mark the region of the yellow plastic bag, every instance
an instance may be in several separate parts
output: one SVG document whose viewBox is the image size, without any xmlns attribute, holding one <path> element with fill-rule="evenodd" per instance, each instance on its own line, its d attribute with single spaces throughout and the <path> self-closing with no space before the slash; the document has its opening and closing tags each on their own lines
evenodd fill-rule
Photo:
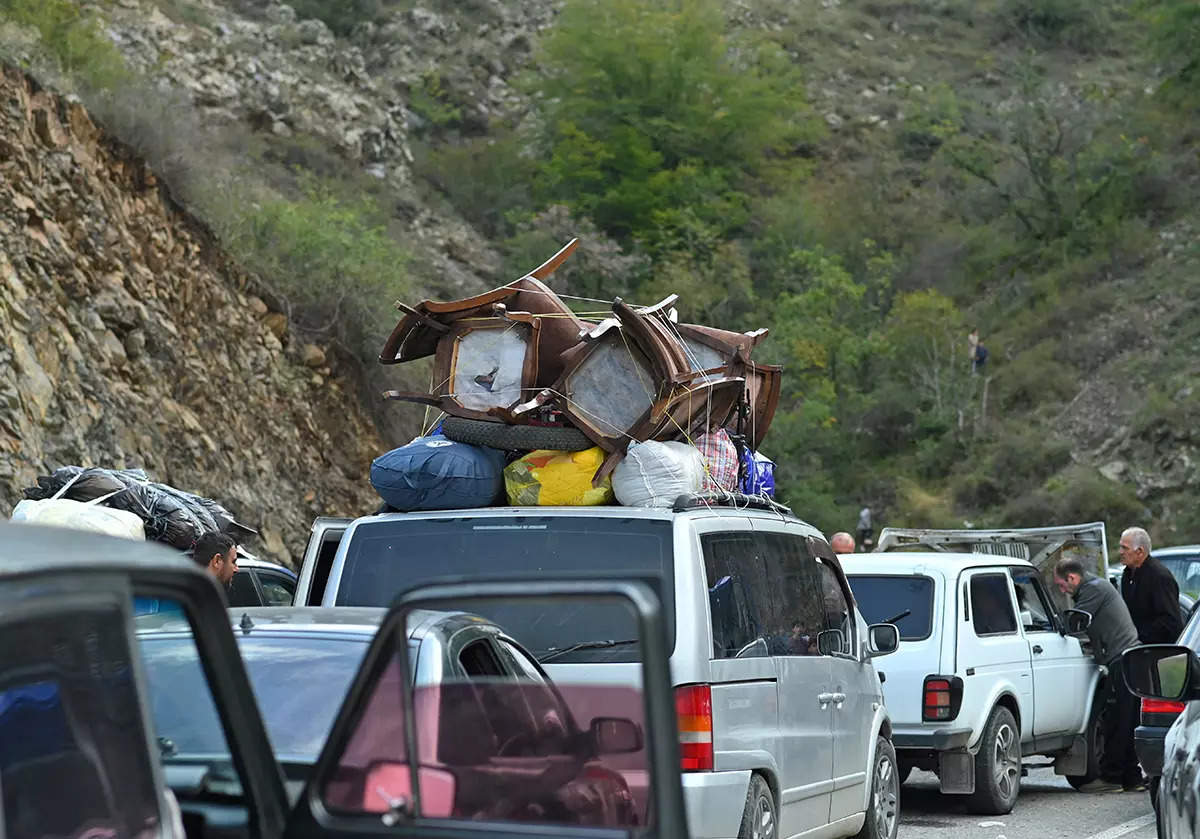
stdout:
<svg viewBox="0 0 1200 839">
<path fill-rule="evenodd" d="M 546 450 L 533 451 L 507 466 L 504 471 L 504 480 L 509 503 L 515 506 L 591 506 L 613 503 L 612 481 L 608 478 L 598 487 L 592 487 L 592 480 L 604 459 L 604 451 L 597 446 L 580 452 L 566 452 Z"/>
</svg>

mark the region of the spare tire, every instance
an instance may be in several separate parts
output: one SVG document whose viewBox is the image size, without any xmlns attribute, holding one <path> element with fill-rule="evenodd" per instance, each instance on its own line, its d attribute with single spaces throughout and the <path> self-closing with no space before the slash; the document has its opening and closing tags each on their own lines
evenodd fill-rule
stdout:
<svg viewBox="0 0 1200 839">
<path fill-rule="evenodd" d="M 571 426 L 548 426 L 512 425 L 449 416 L 442 423 L 443 434 L 449 439 L 457 442 L 507 451 L 520 451 L 524 452 L 542 449 L 558 451 L 583 451 L 596 445 L 580 430 Z"/>
</svg>

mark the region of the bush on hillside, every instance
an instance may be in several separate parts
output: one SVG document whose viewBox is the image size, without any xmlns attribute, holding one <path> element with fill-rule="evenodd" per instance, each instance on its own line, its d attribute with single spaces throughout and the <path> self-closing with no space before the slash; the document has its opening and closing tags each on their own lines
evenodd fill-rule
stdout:
<svg viewBox="0 0 1200 839">
<path fill-rule="evenodd" d="M 1050 44 L 1061 44 L 1082 52 L 1102 51 L 1105 38 L 1111 31 L 1111 19 L 1103 3 L 1096 0 L 1001 0 L 999 11 L 1000 18 L 1008 29 L 1028 38 Z"/>
<path fill-rule="evenodd" d="M 382 210 L 368 197 L 354 201 L 338 198 L 330 186 L 310 176 L 304 179 L 301 194 L 293 198 L 275 196 L 255 199 L 244 194 L 236 196 L 221 217 L 221 235 L 227 247 L 249 267 L 258 272 L 263 282 L 289 304 L 291 317 L 307 330 L 343 339 L 354 353 L 370 358 L 378 348 L 379 336 L 387 334 L 395 323 L 394 301 L 407 298 L 413 288 L 406 269 L 410 254 L 386 233 Z"/>
<path fill-rule="evenodd" d="M 289 0 L 289 4 L 296 12 L 298 20 L 312 18 L 322 20 L 334 34 L 344 37 L 350 34 L 356 24 L 363 22 L 375 22 L 382 16 L 382 0 Z"/>
<path fill-rule="evenodd" d="M 130 80 L 131 74 L 118 50 L 109 39 L 104 36 L 94 18 L 70 0 L 0 0 L 0 18 L 35 29 L 38 33 L 42 48 L 48 52 L 63 73 L 70 77 L 78 84 L 89 89 L 108 89 Z"/>
</svg>

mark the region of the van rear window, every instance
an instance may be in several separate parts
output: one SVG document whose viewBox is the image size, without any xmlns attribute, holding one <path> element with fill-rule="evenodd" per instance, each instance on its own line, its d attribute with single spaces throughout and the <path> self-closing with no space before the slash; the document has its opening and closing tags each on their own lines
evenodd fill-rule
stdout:
<svg viewBox="0 0 1200 839">
<path fill-rule="evenodd" d="M 899 629 L 901 641 L 925 640 L 931 635 L 934 582 L 928 576 L 848 575 L 847 577 L 859 609 L 868 624 L 888 622 L 895 623 Z"/>
<path fill-rule="evenodd" d="M 388 606 L 397 593 L 434 580 L 447 578 L 486 579 L 522 578 L 535 580 L 570 576 L 643 581 L 657 593 L 663 605 L 670 649 L 674 648 L 672 522 L 642 518 L 535 516 L 416 518 L 359 524 L 350 539 L 335 605 L 360 606 Z M 638 638 L 633 618 L 622 609 L 584 601 L 549 611 L 529 604 L 513 603 L 500 606 L 484 616 L 496 622 L 536 656 L 543 657 L 575 644 Z M 553 656 L 553 663 L 641 661 L 637 645 L 617 644 L 607 647 L 584 649 Z"/>
</svg>

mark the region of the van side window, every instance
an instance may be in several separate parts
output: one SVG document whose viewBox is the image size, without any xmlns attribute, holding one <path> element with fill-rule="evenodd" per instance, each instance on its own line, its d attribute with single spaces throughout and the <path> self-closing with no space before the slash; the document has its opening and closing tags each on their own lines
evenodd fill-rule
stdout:
<svg viewBox="0 0 1200 839">
<path fill-rule="evenodd" d="M 761 590 L 753 581 L 765 577 L 765 567 L 750 533 L 703 534 L 701 538 L 709 594 L 713 639 L 713 657 L 717 659 L 764 656 L 768 654 L 764 630 L 761 623 L 762 605 L 754 595 Z"/>
<path fill-rule="evenodd" d="M 849 654 L 852 648 L 852 624 L 849 607 L 843 591 L 833 568 L 819 561 L 818 565 L 822 596 L 823 630 L 839 630 L 842 634 L 842 643 L 841 652 Z"/>
<path fill-rule="evenodd" d="M 975 575 L 970 582 L 970 601 L 973 624 L 976 634 L 980 636 L 1004 634 L 1012 634 L 1016 632 L 1017 624 L 1008 587 L 1008 579 L 1005 573 Z"/>
<path fill-rule="evenodd" d="M 770 655 L 817 655 L 817 634 L 825 628 L 820 566 L 809 553 L 802 538 L 781 533 L 743 532 L 703 535 L 701 539 L 705 562 L 713 627 L 714 658 L 739 658 Z"/>
</svg>

